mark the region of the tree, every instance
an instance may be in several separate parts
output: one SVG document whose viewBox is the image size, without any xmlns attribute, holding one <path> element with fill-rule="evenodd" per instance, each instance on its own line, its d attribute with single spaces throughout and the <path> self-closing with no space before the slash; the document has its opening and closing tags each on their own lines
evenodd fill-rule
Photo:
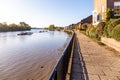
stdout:
<svg viewBox="0 0 120 80">
<path fill-rule="evenodd" d="M 10 24 L 9 25 L 9 31 L 17 31 L 18 29 L 17 30 L 17 25 L 14 23 Z"/>
<path fill-rule="evenodd" d="M 105 20 L 108 21 L 112 18 L 114 18 L 114 11 L 112 9 L 108 8 L 105 12 Z"/>
<path fill-rule="evenodd" d="M 4 23 L 0 23 L 0 32 L 13 31 L 19 31 L 26 30 L 30 30 L 31 28 L 29 25 L 24 22 L 20 22 L 20 24 L 18 25 L 14 23 L 8 25 L 5 21 Z"/>
<path fill-rule="evenodd" d="M 23 30 L 30 30 L 31 28 L 29 25 L 24 22 L 20 22 L 19 25 L 20 29 Z"/>
<path fill-rule="evenodd" d="M 55 28 L 54 24 L 53 24 L 49 26 L 49 30 L 53 31 Z"/>
</svg>

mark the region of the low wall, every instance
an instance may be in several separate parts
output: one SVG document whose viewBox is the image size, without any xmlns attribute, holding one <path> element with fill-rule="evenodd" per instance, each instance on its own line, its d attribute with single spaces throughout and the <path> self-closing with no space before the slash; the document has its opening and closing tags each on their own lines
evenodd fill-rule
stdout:
<svg viewBox="0 0 120 80">
<path fill-rule="evenodd" d="M 108 38 L 102 37 L 101 40 L 103 43 L 111 47 L 120 52 L 120 42 L 117 41 L 111 38 Z"/>
</svg>

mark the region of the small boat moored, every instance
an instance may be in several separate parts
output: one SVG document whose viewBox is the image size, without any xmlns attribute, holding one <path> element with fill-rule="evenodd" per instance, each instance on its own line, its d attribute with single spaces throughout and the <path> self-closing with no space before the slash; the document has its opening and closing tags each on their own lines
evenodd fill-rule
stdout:
<svg viewBox="0 0 120 80">
<path fill-rule="evenodd" d="M 22 32 L 18 34 L 16 35 L 32 35 L 34 33 L 32 32 Z"/>
<path fill-rule="evenodd" d="M 39 33 L 48 32 L 46 31 L 39 31 Z"/>
</svg>

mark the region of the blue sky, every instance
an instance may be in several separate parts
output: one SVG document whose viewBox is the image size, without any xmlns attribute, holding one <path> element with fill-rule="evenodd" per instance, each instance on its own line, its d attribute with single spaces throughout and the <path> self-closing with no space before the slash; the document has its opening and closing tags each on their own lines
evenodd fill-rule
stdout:
<svg viewBox="0 0 120 80">
<path fill-rule="evenodd" d="M 0 0 L 0 22 L 17 23 L 21 21 L 23 21 L 29 24 L 34 27 L 46 27 L 50 25 L 51 24 L 55 24 L 57 26 L 66 26 L 70 24 L 78 22 L 82 19 L 92 14 L 93 8 L 93 0 Z"/>
</svg>

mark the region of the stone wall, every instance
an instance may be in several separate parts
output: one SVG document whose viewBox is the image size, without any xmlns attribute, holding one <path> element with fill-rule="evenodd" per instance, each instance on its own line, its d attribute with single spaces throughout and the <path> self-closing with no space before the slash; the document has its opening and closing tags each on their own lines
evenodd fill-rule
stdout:
<svg viewBox="0 0 120 80">
<path fill-rule="evenodd" d="M 120 52 L 120 42 L 116 41 L 116 40 L 109 38 L 102 37 L 101 40 L 103 43 L 111 47 Z"/>
</svg>

